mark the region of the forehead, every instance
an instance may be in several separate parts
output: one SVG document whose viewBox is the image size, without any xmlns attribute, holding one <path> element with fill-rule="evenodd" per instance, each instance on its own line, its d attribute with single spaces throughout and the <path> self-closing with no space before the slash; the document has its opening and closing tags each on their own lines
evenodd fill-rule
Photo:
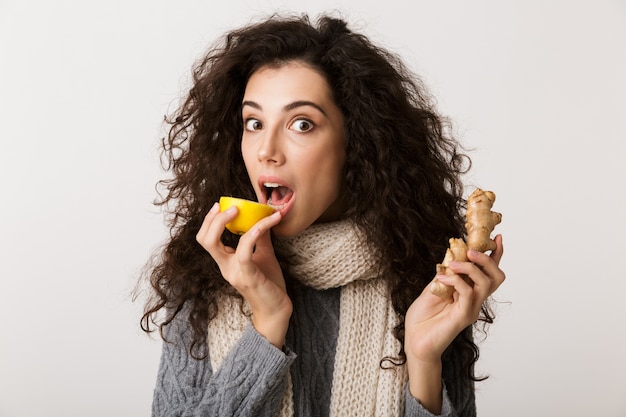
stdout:
<svg viewBox="0 0 626 417">
<path fill-rule="evenodd" d="M 318 70 L 304 64 L 297 62 L 291 62 L 278 66 L 264 66 L 255 71 L 248 80 L 245 91 L 244 96 L 246 100 L 251 100 L 258 101 L 264 98 L 282 98 L 286 100 L 293 99 L 316 99 L 316 101 L 332 101 L 332 94 L 329 86 L 325 78 Z"/>
</svg>

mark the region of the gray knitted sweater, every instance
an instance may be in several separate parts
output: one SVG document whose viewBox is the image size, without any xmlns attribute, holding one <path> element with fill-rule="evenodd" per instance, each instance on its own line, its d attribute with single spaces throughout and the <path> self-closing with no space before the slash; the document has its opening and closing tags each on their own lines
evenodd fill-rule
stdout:
<svg viewBox="0 0 626 417">
<path fill-rule="evenodd" d="M 185 324 L 182 314 L 166 329 L 167 342 L 163 344 L 162 354 L 153 401 L 152 417 L 179 416 L 273 416 L 277 414 L 286 382 L 286 373 L 291 372 L 294 396 L 294 417 L 328 417 L 339 319 L 340 289 L 317 290 L 302 286 L 291 291 L 294 310 L 286 340 L 286 347 L 282 351 L 276 348 L 249 326 L 235 347 L 227 356 L 217 372 L 212 372 L 210 360 L 195 360 L 189 354 L 191 331 Z M 467 417 L 476 415 L 474 395 L 473 390 L 450 377 L 461 364 L 444 361 L 444 400 L 441 415 Z M 406 389 L 405 416 L 432 416 Z"/>
</svg>

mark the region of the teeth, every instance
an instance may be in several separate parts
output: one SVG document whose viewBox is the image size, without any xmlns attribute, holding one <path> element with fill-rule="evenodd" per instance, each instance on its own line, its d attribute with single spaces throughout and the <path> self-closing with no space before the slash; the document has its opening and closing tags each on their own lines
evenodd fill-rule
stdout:
<svg viewBox="0 0 626 417">
<path fill-rule="evenodd" d="M 262 184 L 264 185 L 266 195 L 267 203 L 271 205 L 272 195 L 272 191 L 274 188 L 278 188 L 280 185 L 276 183 L 266 182 Z"/>
</svg>

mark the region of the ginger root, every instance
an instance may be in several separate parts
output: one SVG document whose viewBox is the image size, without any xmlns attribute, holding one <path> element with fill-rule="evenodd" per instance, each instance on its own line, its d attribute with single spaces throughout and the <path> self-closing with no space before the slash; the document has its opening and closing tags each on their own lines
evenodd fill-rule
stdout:
<svg viewBox="0 0 626 417">
<path fill-rule="evenodd" d="M 448 267 L 449 263 L 453 261 L 463 262 L 468 260 L 467 255 L 467 250 L 472 249 L 483 252 L 497 248 L 495 242 L 491 239 L 490 235 L 496 225 L 500 223 L 502 218 L 502 214 L 491 211 L 492 206 L 495 201 L 495 194 L 490 191 L 484 191 L 480 189 L 476 189 L 468 199 L 468 207 L 466 213 L 466 221 L 465 225 L 468 237 L 467 245 L 462 238 L 452 238 L 448 241 L 450 246 L 446 251 L 444 258 L 441 263 L 436 266 L 437 274 L 443 274 L 450 275 L 454 273 Z M 442 298 L 447 299 L 451 298 L 454 292 L 454 288 L 446 285 L 435 279 L 430 286 L 430 291 L 434 294 Z"/>
<path fill-rule="evenodd" d="M 490 191 L 484 191 L 480 189 L 476 189 L 471 195 L 468 200 L 468 205 L 466 213 L 466 217 L 467 221 L 465 225 L 468 235 L 467 246 L 472 249 L 482 252 L 489 250 L 494 250 L 496 247 L 495 241 L 491 240 L 490 235 L 496 225 L 500 223 L 502 218 L 501 214 L 496 212 L 490 211 L 495 201 L 495 194 Z"/>
</svg>

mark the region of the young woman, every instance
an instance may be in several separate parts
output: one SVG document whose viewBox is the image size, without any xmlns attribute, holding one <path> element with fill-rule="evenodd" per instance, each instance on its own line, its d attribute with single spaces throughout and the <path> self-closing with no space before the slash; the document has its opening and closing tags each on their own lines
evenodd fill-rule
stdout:
<svg viewBox="0 0 626 417">
<path fill-rule="evenodd" d="M 160 183 L 167 189 L 160 203 L 171 209 L 171 237 L 149 270 L 153 291 L 141 323 L 147 332 L 156 324 L 165 340 L 153 404 L 154 416 L 386 416 L 475 415 L 473 366 L 479 355 L 472 337 L 472 324 L 492 320 L 487 300 L 505 278 L 498 265 L 503 252 L 501 236 L 496 236 L 497 248 L 490 254 L 468 251 L 469 261 L 449 265 L 456 275 L 436 277 L 456 290 L 452 300 L 441 299 L 427 290 L 451 238 L 464 235 L 462 175 L 470 165 L 457 142 L 448 137 L 445 122 L 436 112 L 422 86 L 395 56 L 372 44 L 365 36 L 350 31 L 342 20 L 324 16 L 314 25 L 305 17 L 290 18 L 275 17 L 228 33 L 195 67 L 193 89 L 170 121 L 171 127 L 163 145 L 171 178 Z M 220 212 L 217 200 L 224 195 L 247 198 L 272 205 L 277 211 L 259 222 L 239 238 L 224 229 L 226 224 L 237 216 L 237 209 Z"/>
</svg>

